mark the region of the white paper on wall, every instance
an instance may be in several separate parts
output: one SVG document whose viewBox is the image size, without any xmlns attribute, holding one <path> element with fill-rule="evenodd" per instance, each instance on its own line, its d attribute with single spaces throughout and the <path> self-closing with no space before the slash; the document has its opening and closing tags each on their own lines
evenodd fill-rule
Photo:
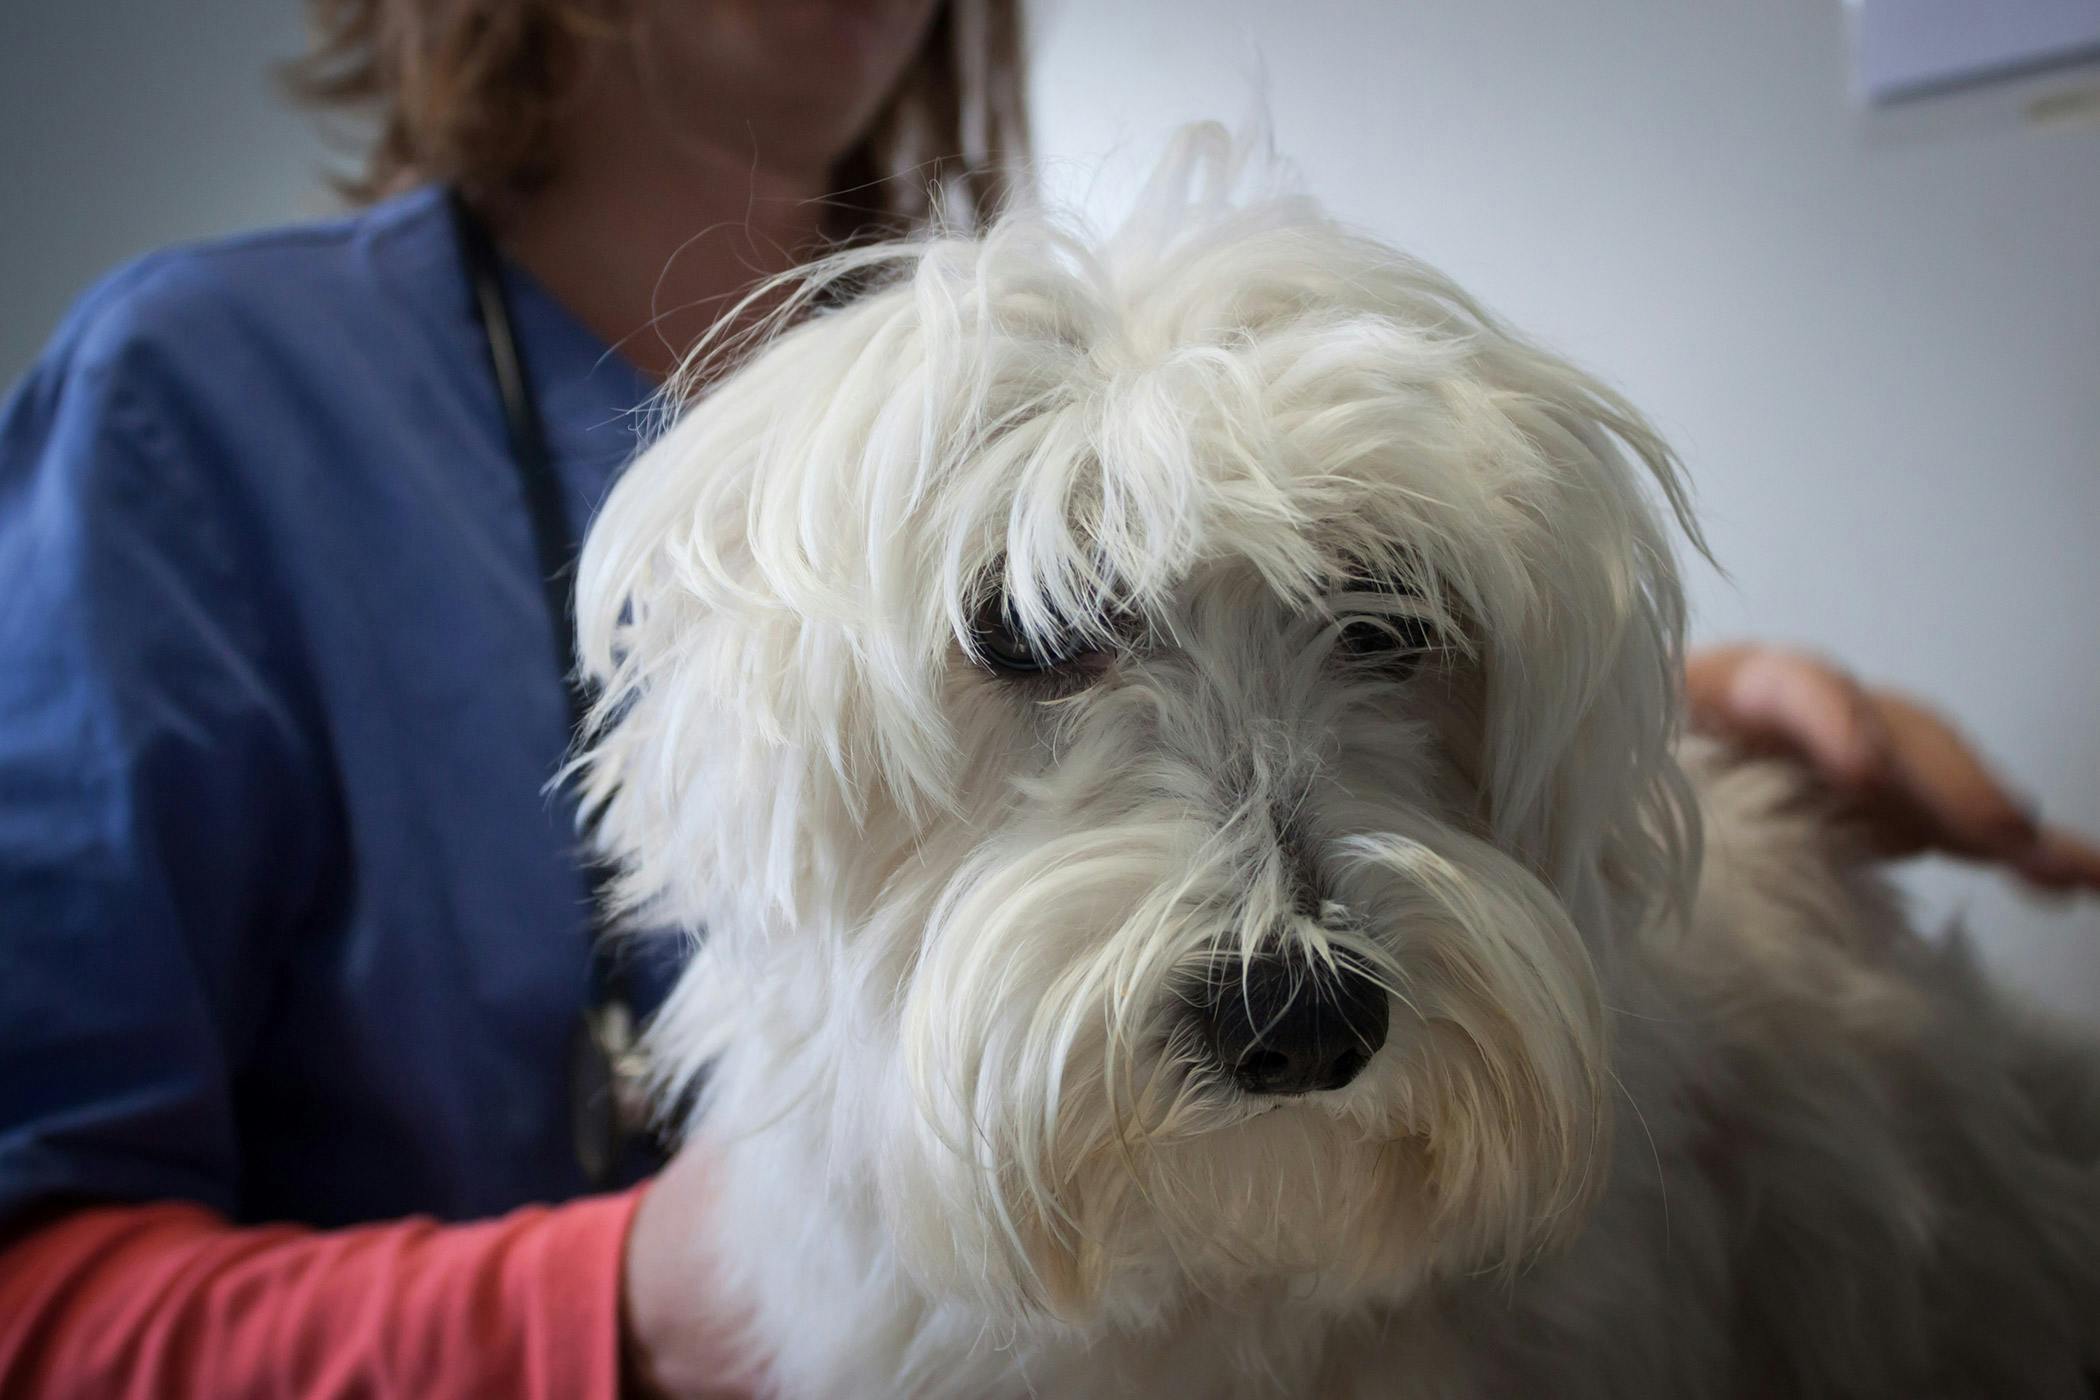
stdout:
<svg viewBox="0 0 2100 1400">
<path fill-rule="evenodd" d="M 2100 57 L 2100 0 L 1851 0 L 1854 13 L 1855 68 L 1860 94 L 1870 102 L 1888 102 L 1947 88 Z"/>
</svg>

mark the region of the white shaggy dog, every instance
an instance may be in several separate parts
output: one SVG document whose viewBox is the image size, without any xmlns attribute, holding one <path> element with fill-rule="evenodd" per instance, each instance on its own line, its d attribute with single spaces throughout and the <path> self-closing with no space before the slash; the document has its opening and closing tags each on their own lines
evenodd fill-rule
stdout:
<svg viewBox="0 0 2100 1400">
<path fill-rule="evenodd" d="M 1126 226 L 1094 245 L 1023 213 L 985 235 L 848 253 L 803 276 L 778 334 L 681 417 L 618 485 L 588 540 L 579 593 L 584 659 L 606 694 L 584 771 L 630 910 L 706 934 L 651 1043 L 671 1095 L 704 1080 L 696 1122 L 722 1174 L 707 1243 L 776 1393 L 791 1397 L 2084 1396 L 2100 1347 L 2100 1061 L 1986 989 L 1960 950 L 1921 942 L 1780 768 L 1677 743 L 1682 604 L 1665 521 L 1690 525 L 1671 455 L 1614 393 L 1499 326 L 1442 277 L 1283 195 L 1244 198 L 1236 148 L 1209 127 L 1186 135 Z"/>
</svg>

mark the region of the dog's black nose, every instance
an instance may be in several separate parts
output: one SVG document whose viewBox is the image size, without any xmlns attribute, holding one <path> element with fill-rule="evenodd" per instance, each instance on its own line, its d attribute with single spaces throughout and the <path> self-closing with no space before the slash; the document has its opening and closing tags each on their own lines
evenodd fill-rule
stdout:
<svg viewBox="0 0 2100 1400">
<path fill-rule="evenodd" d="M 1231 961 L 1215 970 L 1203 989 L 1198 1013 L 1209 1054 L 1242 1090 L 1255 1093 L 1289 1095 L 1338 1089 L 1350 1083 L 1387 1039 L 1388 1003 L 1386 992 L 1351 960 L 1340 956 L 1333 962 L 1299 950 L 1260 953 L 1250 962 Z"/>
</svg>

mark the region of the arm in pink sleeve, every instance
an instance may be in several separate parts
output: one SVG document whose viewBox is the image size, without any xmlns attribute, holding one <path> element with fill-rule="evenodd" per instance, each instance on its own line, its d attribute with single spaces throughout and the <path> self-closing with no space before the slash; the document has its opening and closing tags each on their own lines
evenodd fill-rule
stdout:
<svg viewBox="0 0 2100 1400">
<path fill-rule="evenodd" d="M 612 1400 L 619 1392 L 621 1259 L 639 1191 L 519 1211 L 493 1221 L 447 1226 L 419 1219 L 328 1231 L 289 1226 L 233 1227 L 204 1208 L 178 1203 L 88 1208 L 54 1220 L 0 1252 L 0 1395 L 131 1400 L 261 1396 L 503 1396 L 529 1400 Z"/>
</svg>

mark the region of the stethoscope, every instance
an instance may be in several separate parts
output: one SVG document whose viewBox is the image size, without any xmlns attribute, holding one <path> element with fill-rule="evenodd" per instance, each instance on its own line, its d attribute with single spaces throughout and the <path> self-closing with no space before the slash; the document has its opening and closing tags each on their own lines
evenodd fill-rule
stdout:
<svg viewBox="0 0 2100 1400">
<path fill-rule="evenodd" d="M 563 678 L 571 736 L 580 734 L 593 697 L 576 666 L 573 609 L 574 562 L 569 553 L 570 527 L 545 430 L 516 337 L 498 253 L 488 230 L 457 190 L 447 190 L 447 204 L 504 416 L 509 450 L 527 507 L 555 652 L 553 659 Z M 593 1185 L 607 1185 L 630 1153 L 658 1154 L 649 1132 L 635 1044 L 636 1021 L 625 972 L 615 956 L 604 918 L 609 870 L 593 861 L 583 866 L 590 892 L 591 971 L 587 995 L 570 1042 L 568 1087 L 577 1162 Z"/>
</svg>

